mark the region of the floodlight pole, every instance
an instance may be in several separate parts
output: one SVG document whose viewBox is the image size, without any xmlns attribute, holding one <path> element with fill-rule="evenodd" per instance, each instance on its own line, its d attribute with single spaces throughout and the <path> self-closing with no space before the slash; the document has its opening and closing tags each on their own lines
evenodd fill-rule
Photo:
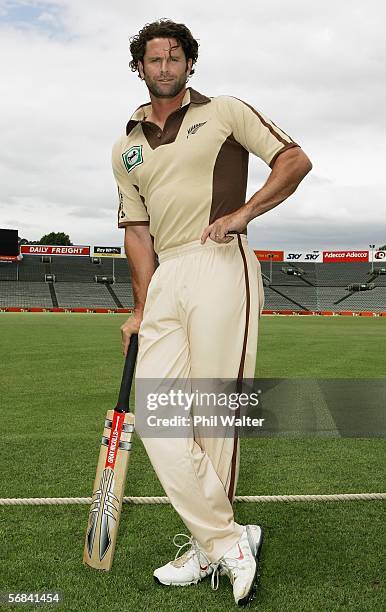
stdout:
<svg viewBox="0 0 386 612">
<path fill-rule="evenodd" d="M 374 253 L 373 249 L 375 248 L 375 244 L 370 244 L 369 246 L 371 250 L 371 271 L 372 275 L 374 271 Z"/>
<path fill-rule="evenodd" d="M 272 284 L 273 270 L 273 261 L 274 255 L 273 253 L 269 253 L 268 256 L 270 260 L 270 284 Z"/>
</svg>

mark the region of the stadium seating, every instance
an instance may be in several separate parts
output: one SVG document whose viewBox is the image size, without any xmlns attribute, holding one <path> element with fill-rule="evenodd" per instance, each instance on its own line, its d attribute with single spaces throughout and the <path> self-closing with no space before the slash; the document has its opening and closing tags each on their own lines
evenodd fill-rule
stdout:
<svg viewBox="0 0 386 612">
<path fill-rule="evenodd" d="M 55 283 L 55 291 L 59 307 L 69 307 L 73 308 L 80 307 L 113 308 L 113 309 L 117 307 L 109 292 L 108 292 L 104 284 L 89 283 L 64 282 L 60 283 Z"/>
<path fill-rule="evenodd" d="M 377 287 L 373 290 L 369 291 L 351 293 L 344 290 L 344 294 L 349 296 L 345 300 L 334 306 L 334 310 L 345 310 L 357 312 L 358 311 L 366 311 L 381 312 L 386 311 L 386 287 Z"/>
<path fill-rule="evenodd" d="M 294 287 L 284 286 L 279 286 L 271 288 L 271 293 L 279 291 L 288 304 L 282 309 L 305 310 L 312 310 L 310 311 L 318 310 L 316 288 L 307 286 L 298 286 Z M 270 302 L 266 301 L 265 309 L 272 309 L 266 304 Z M 275 301 L 279 301 L 279 297 L 275 297 Z"/>
<path fill-rule="evenodd" d="M 15 307 L 52 307 L 52 301 L 48 284 L 39 282 L 17 281 L 5 281 L 0 283 L 0 306 Z"/>
<path fill-rule="evenodd" d="M 93 282 L 96 275 L 101 276 L 113 276 L 113 267 L 111 258 L 100 258 L 101 264 L 93 264 L 90 258 L 86 257 L 78 257 L 65 256 L 61 257 L 52 257 L 51 271 L 56 275 L 57 282 L 67 281 L 83 283 L 84 282 Z"/>
<path fill-rule="evenodd" d="M 369 273 L 371 264 L 362 262 L 358 263 L 351 263 L 315 264 L 316 268 L 317 286 L 340 286 L 344 287 L 352 283 L 367 283 L 369 278 L 368 271 Z"/>
<path fill-rule="evenodd" d="M 128 283 L 130 279 L 129 278 L 129 272 L 128 267 L 127 260 L 123 259 L 116 259 L 115 262 L 115 277 L 116 283 Z"/>
<path fill-rule="evenodd" d="M 131 283 L 127 282 L 125 283 L 117 283 L 112 286 L 113 290 L 116 295 L 122 304 L 123 308 L 130 308 L 134 306 L 133 292 Z"/>
<path fill-rule="evenodd" d="M 267 310 L 303 310 L 307 308 L 306 305 L 301 305 L 287 298 L 282 292 L 280 293 L 276 292 L 273 288 L 265 287 L 264 292 L 265 296 L 265 300 L 264 309 Z M 294 293 L 294 298 L 296 297 L 296 293 Z"/>
<path fill-rule="evenodd" d="M 370 272 L 368 275 L 368 281 L 366 282 L 374 282 L 376 286 L 381 286 L 386 287 L 386 274 L 378 275 L 374 276 L 375 275 Z M 381 267 L 385 268 L 386 266 L 378 266 L 378 268 L 382 268 Z"/>
<path fill-rule="evenodd" d="M 316 285 L 316 276 L 315 267 L 317 264 L 307 262 L 303 263 L 277 262 L 273 262 L 272 267 L 272 284 L 275 286 L 280 286 L 291 285 L 301 286 L 309 284 Z M 282 269 L 292 268 L 299 269 L 305 273 L 301 277 L 287 274 Z M 270 262 L 262 262 L 261 265 L 262 273 L 268 278 L 270 278 Z"/>
<path fill-rule="evenodd" d="M 19 281 L 35 281 L 44 282 L 44 275 L 51 273 L 50 264 L 45 264 L 41 262 L 41 258 L 38 256 L 24 256 L 22 261 L 17 264 L 13 264 L 15 268 L 18 267 L 19 271 Z"/>
<path fill-rule="evenodd" d="M 0 282 L 3 281 L 8 281 L 17 280 L 17 267 L 15 264 L 11 263 L 2 263 L 0 266 Z"/>
<path fill-rule="evenodd" d="M 53 256 L 50 263 L 42 263 L 40 256 L 25 255 L 19 264 L 0 264 L 0 306 L 17 307 L 54 307 L 56 298 L 58 307 L 73 308 L 116 308 L 120 303 L 125 308 L 131 308 L 134 304 L 132 287 L 126 259 L 100 258 L 100 263 L 95 264 L 90 257 Z M 375 312 L 386 311 L 386 275 L 371 275 L 371 263 L 355 263 L 271 262 L 261 262 L 265 289 L 265 310 L 352 311 L 356 312 L 367 310 Z M 351 293 L 347 290 L 347 285 L 370 282 L 375 284 L 374 290 Z M 95 283 L 95 276 L 115 277 L 115 283 L 109 286 L 109 291 L 104 283 Z M 55 274 L 56 282 L 51 284 L 43 282 L 46 274 Z M 289 267 L 300 271 L 301 275 L 291 275 L 284 273 Z M 382 263 L 374 265 L 374 269 L 382 267 Z"/>
</svg>

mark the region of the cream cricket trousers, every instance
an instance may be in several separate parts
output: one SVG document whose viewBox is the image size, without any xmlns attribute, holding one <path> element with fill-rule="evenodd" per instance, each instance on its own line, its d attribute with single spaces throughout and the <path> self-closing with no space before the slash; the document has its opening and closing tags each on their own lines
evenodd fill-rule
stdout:
<svg viewBox="0 0 386 612">
<path fill-rule="evenodd" d="M 254 378 L 259 316 L 262 310 L 264 298 L 260 265 L 245 235 L 236 235 L 230 243 L 218 244 L 208 239 L 204 245 L 197 241 L 165 250 L 159 254 L 159 265 L 152 278 L 148 289 L 143 318 L 139 332 L 139 346 L 135 379 L 189 379 L 224 378 L 231 379 Z M 241 536 L 243 527 L 235 522 L 232 505 L 238 479 L 240 450 L 237 435 L 233 438 L 218 438 L 198 437 L 192 426 L 191 435 L 186 438 L 143 437 L 142 441 L 155 471 L 171 503 L 193 536 L 199 543 L 211 562 L 216 562 Z"/>
</svg>

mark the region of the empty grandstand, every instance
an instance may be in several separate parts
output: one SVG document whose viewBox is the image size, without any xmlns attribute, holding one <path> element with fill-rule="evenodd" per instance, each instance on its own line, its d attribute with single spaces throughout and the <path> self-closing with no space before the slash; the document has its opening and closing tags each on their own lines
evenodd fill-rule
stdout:
<svg viewBox="0 0 386 612">
<path fill-rule="evenodd" d="M 68 255 L 40 255 L 24 254 L 22 260 L 0 263 L 0 309 L 8 308 L 103 309 L 111 310 L 130 309 L 134 306 L 132 286 L 127 263 L 123 257 L 93 257 L 89 247 L 86 256 L 79 257 Z M 321 311 L 386 312 L 386 269 L 381 262 L 372 263 L 365 261 L 328 263 L 303 261 L 295 263 L 284 261 L 261 261 L 265 294 L 265 311 L 317 312 Z"/>
</svg>

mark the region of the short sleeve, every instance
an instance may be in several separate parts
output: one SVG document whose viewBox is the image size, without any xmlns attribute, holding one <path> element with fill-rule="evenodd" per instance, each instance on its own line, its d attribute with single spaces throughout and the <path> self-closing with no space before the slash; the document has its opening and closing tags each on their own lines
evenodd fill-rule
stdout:
<svg viewBox="0 0 386 612">
<path fill-rule="evenodd" d="M 129 176 L 123 164 L 121 152 L 122 150 L 121 141 L 119 141 L 113 146 L 112 157 L 112 167 L 118 190 L 119 205 L 118 212 L 118 227 L 123 228 L 129 225 L 149 225 L 149 216 L 145 207 L 144 200 L 139 193 L 139 189 L 137 185 L 132 184 Z"/>
<path fill-rule="evenodd" d="M 226 105 L 227 115 L 232 131 L 233 137 L 247 150 L 251 153 L 259 157 L 268 165 L 272 168 L 274 163 L 279 155 L 284 151 L 290 148 L 300 146 L 295 142 L 281 129 L 261 113 L 245 102 L 236 98 L 229 96 L 223 96 L 223 102 Z"/>
</svg>

